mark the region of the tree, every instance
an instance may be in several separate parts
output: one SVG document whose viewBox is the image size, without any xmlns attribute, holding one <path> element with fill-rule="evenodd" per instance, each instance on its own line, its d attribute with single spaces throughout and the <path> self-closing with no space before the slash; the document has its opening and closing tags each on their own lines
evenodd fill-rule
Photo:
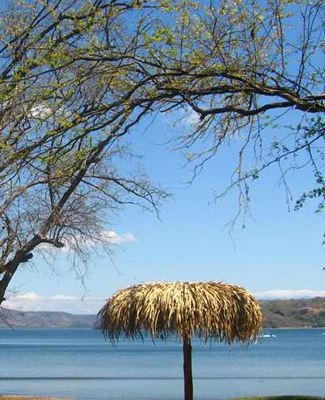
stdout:
<svg viewBox="0 0 325 400">
<path fill-rule="evenodd" d="M 319 211 L 324 205 L 323 151 L 324 137 L 324 65 L 319 61 L 324 55 L 324 3 L 320 0 L 267 0 L 263 3 L 255 0 L 221 0 L 207 4 L 186 0 L 133 1 L 99 0 L 12 0 L 12 7 L 3 11 L 0 26 L 0 249 L 0 305 L 11 280 L 19 267 L 31 258 L 33 250 L 45 243 L 57 247 L 68 245 L 76 250 L 85 263 L 87 256 L 81 244 L 98 237 L 107 220 L 103 215 L 128 202 L 155 209 L 166 195 L 164 191 L 152 185 L 147 176 L 134 170 L 129 173 L 120 158 L 127 155 L 124 138 L 145 118 L 158 112 L 192 111 L 198 119 L 191 130 L 173 139 L 186 151 L 188 160 L 195 163 L 197 173 L 209 158 L 215 155 L 221 145 L 235 137 L 239 137 L 238 162 L 235 181 L 230 185 L 240 189 L 240 201 L 248 199 L 248 180 L 257 178 L 261 170 L 274 163 L 279 165 L 284 179 L 289 168 L 311 166 L 317 185 L 307 190 L 297 202 L 297 209 L 310 197 L 320 198 Z M 290 131 L 274 126 L 279 136 L 275 139 L 267 138 L 268 131 L 283 112 L 290 113 L 294 118 L 303 117 Z M 254 165 L 247 165 L 246 155 L 255 155 Z M 293 155 L 293 164 L 282 165 Z M 297 156 L 304 152 L 299 164 Z"/>
<path fill-rule="evenodd" d="M 283 182 L 289 195 L 290 189 L 286 180 L 291 169 L 308 168 L 315 182 L 296 202 L 296 210 L 309 198 L 319 198 L 318 212 L 323 209 L 325 202 L 324 163 L 325 104 L 324 81 L 325 74 L 324 53 L 325 46 L 324 33 L 325 6 L 322 0 L 268 0 L 264 2 L 252 0 L 221 0 L 206 3 L 197 7 L 195 12 L 184 11 L 176 29 L 170 21 L 160 21 L 161 39 L 152 44 L 152 58 L 146 62 L 155 68 L 168 71 L 168 76 L 164 75 L 156 80 L 157 91 L 170 93 L 169 110 L 182 109 L 194 115 L 193 129 L 176 137 L 176 147 L 185 150 L 189 162 L 195 165 L 194 173 L 198 174 L 204 163 L 216 154 L 221 146 L 235 138 L 238 157 L 230 187 L 239 189 L 240 204 L 248 204 L 250 182 L 258 177 L 262 170 L 274 164 L 278 165 Z"/>
<path fill-rule="evenodd" d="M 135 59 L 138 53 L 143 53 L 143 36 L 150 22 L 146 17 L 145 6 L 140 13 L 137 3 L 96 0 L 88 1 L 70 0 L 18 1 L 13 8 L 3 12 L 0 30 L 0 98 L 1 102 L 0 169 L 0 305 L 3 300 L 8 286 L 19 267 L 32 258 L 34 249 L 46 244 L 60 248 L 67 245 L 79 255 L 82 262 L 88 261 L 84 246 L 87 241 L 101 240 L 101 232 L 109 218 L 106 213 L 113 212 L 121 205 L 130 203 L 157 210 L 158 203 L 168 195 L 161 189 L 152 185 L 146 175 L 140 171 L 128 172 L 122 160 L 129 155 L 121 139 L 145 116 L 153 111 L 153 102 L 150 81 Z M 126 25 L 127 19 L 131 19 L 133 23 Z"/>
</svg>

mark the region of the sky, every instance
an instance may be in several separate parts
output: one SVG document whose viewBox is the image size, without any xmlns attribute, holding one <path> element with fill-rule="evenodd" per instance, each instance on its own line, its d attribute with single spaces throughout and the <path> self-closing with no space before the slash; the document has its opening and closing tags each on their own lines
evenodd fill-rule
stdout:
<svg viewBox="0 0 325 400">
<path fill-rule="evenodd" d="M 150 125 L 139 126 L 128 139 L 136 153 L 143 155 L 142 162 L 151 179 L 174 194 L 161 206 L 159 218 L 154 214 L 131 206 L 121 211 L 103 233 L 111 245 L 112 253 L 110 257 L 98 248 L 97 253 L 92 256 L 84 283 L 77 278 L 66 250 L 56 253 L 55 261 L 48 265 L 41 256 L 35 255 L 32 263 L 25 264 L 12 281 L 4 306 L 24 311 L 31 310 L 63 311 L 74 313 L 97 313 L 106 299 L 119 289 L 133 284 L 156 281 L 219 281 L 244 286 L 259 298 L 295 298 L 325 296 L 324 247 L 322 243 L 324 228 L 324 215 L 314 214 L 315 204 L 307 204 L 300 212 L 289 210 L 284 189 L 279 184 L 279 170 L 269 169 L 251 186 L 251 216 L 237 222 L 231 231 L 229 225 L 236 213 L 238 206 L 237 193 L 231 192 L 216 203 L 213 196 L 226 187 L 231 175 L 235 152 L 231 146 L 225 148 L 207 164 L 199 176 L 189 185 L 193 172 L 186 166 L 180 151 L 171 151 L 171 145 L 166 145 L 166 133 L 189 128 L 191 116 L 176 129 L 169 117 L 157 117 Z M 295 171 L 291 180 L 293 194 L 297 196 L 312 183 L 309 171 Z"/>
</svg>

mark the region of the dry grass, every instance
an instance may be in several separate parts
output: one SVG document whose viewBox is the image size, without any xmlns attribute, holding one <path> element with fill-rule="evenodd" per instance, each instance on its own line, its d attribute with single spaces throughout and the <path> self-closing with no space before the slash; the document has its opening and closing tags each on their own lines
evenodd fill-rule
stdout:
<svg viewBox="0 0 325 400">
<path fill-rule="evenodd" d="M 136 285 L 119 291 L 109 299 L 103 308 L 99 312 L 101 327 L 105 335 L 114 341 L 122 334 L 132 338 L 142 338 L 142 331 L 148 331 L 153 338 L 160 337 L 164 339 L 171 333 L 186 338 L 196 335 L 204 339 L 213 338 L 230 343 L 234 341 L 248 342 L 256 339 L 260 333 L 262 317 L 259 305 L 252 295 L 246 289 L 233 285 L 213 282 L 183 283 L 178 281 L 173 283 L 153 283 Z"/>
<path fill-rule="evenodd" d="M 325 397 L 320 397 L 300 395 L 285 395 L 283 396 L 277 396 L 257 397 L 253 397 L 237 398 L 233 400 L 325 400 Z"/>
</svg>

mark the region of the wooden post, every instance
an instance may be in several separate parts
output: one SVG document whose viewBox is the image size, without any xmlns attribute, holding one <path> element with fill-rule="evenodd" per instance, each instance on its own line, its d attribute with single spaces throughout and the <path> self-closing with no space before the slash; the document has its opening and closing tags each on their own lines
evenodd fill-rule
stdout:
<svg viewBox="0 0 325 400">
<path fill-rule="evenodd" d="M 183 357 L 184 361 L 183 365 L 184 377 L 184 400 L 193 400 L 193 390 L 192 369 L 192 352 L 191 339 L 187 337 L 183 337 Z"/>
</svg>

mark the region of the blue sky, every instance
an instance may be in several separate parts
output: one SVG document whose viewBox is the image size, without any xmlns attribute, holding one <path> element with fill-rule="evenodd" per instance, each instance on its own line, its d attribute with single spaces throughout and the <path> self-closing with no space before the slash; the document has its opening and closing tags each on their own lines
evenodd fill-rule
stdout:
<svg viewBox="0 0 325 400">
<path fill-rule="evenodd" d="M 138 154 L 143 154 L 143 164 L 153 180 L 172 192 L 174 196 L 161 207 L 160 220 L 154 214 L 132 207 L 125 208 L 107 229 L 115 232 L 112 259 L 103 253 L 92 257 L 84 285 L 77 279 L 69 261 L 64 254 L 59 254 L 51 267 L 39 256 L 35 256 L 33 265 L 25 265 L 12 282 L 6 306 L 26 310 L 57 310 L 81 313 L 94 313 L 98 311 L 105 299 L 118 289 L 136 283 L 161 280 L 166 281 L 184 280 L 189 281 L 213 280 L 242 285 L 261 298 L 275 297 L 286 298 L 325 295 L 324 247 L 321 243 L 324 230 L 324 215 L 315 215 L 314 204 L 307 204 L 303 211 L 289 211 L 283 187 L 279 187 L 279 172 L 275 169 L 266 170 L 252 187 L 251 217 L 246 219 L 244 228 L 239 220 L 230 235 L 228 222 L 232 220 L 238 207 L 237 194 L 232 192 L 216 203 L 214 199 L 215 192 L 224 189 L 229 181 L 235 153 L 231 147 L 225 147 L 221 153 L 208 163 L 200 175 L 191 185 L 187 184 L 191 177 L 191 169 L 185 166 L 180 152 L 170 151 L 163 144 L 166 132 L 174 131 L 169 117 L 157 118 L 143 133 L 143 126 L 137 128 L 130 138 L 132 146 Z M 292 191 L 297 196 L 310 185 L 310 174 L 306 171 L 296 171 L 291 180 Z"/>
</svg>

